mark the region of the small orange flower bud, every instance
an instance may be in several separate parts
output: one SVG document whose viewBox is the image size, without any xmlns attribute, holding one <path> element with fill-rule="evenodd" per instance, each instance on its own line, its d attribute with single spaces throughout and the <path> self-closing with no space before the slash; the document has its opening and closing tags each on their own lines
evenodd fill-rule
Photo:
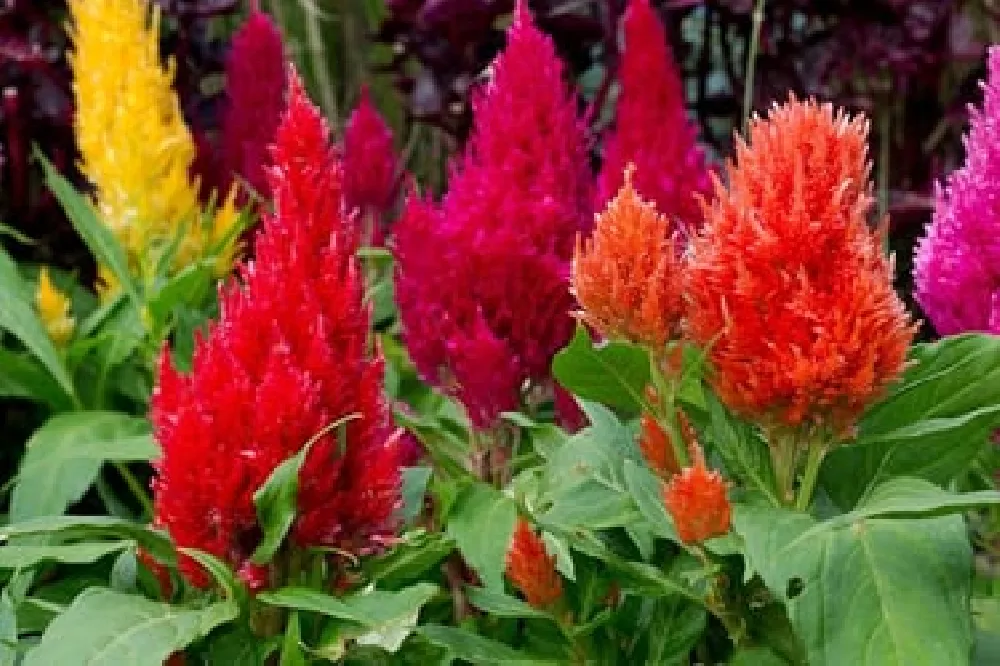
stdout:
<svg viewBox="0 0 1000 666">
<path fill-rule="evenodd" d="M 710 538 L 726 534 L 730 530 L 731 509 L 724 480 L 717 471 L 708 470 L 699 448 L 695 444 L 692 448 L 695 455 L 693 465 L 685 469 L 668 484 L 664 491 L 664 500 L 667 508 L 673 519 L 680 539 L 687 544 L 700 543 Z"/>
<path fill-rule="evenodd" d="M 521 592 L 529 604 L 537 608 L 547 607 L 559 599 L 562 594 L 561 580 L 555 566 L 555 556 L 548 555 L 543 541 L 534 531 L 529 523 L 524 518 L 519 518 L 507 556 L 506 572 L 509 579 Z"/>
<path fill-rule="evenodd" d="M 628 340 L 658 348 L 677 335 L 682 310 L 680 253 L 671 231 L 671 223 L 657 212 L 655 205 L 640 198 L 632 183 L 634 167 L 630 166 L 625 172 L 625 182 L 618 194 L 597 217 L 592 239 L 578 240 L 572 268 L 572 289 L 582 308 L 582 318 L 607 338 Z"/>
<path fill-rule="evenodd" d="M 646 461 L 655 472 L 663 478 L 667 478 L 681 471 L 669 436 L 663 429 L 654 417 L 644 413 L 641 418 L 641 430 L 639 440 L 639 446 Z"/>
</svg>

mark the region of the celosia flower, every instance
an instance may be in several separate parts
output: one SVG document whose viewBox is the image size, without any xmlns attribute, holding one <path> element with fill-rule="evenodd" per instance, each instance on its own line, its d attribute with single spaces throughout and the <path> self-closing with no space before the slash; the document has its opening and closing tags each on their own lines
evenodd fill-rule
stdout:
<svg viewBox="0 0 1000 666">
<path fill-rule="evenodd" d="M 1000 187 L 1000 46 L 990 48 L 988 59 L 988 80 L 983 84 L 984 98 L 982 108 L 970 110 L 970 130 L 965 142 L 967 155 L 965 165 L 950 175 L 944 188 L 939 186 L 936 191 L 934 217 L 917 249 L 914 264 L 915 296 L 940 335 L 948 335 L 968 331 L 1000 332 L 1000 210 L 996 203 Z"/>
<path fill-rule="evenodd" d="M 475 127 L 462 158 L 453 166 L 449 190 L 439 209 L 432 204 L 412 197 L 396 227 L 398 278 L 396 290 L 405 337 L 411 356 L 424 379 L 457 395 L 465 405 L 475 426 L 485 429 L 495 424 L 502 410 L 517 408 L 525 382 L 548 383 L 552 355 L 568 341 L 573 331 L 573 301 L 566 287 L 575 234 L 588 228 L 591 193 L 582 128 L 576 116 L 576 103 L 563 78 L 563 70 L 550 40 L 533 25 L 524 3 L 519 1 L 507 46 L 492 68 L 492 79 L 474 101 Z"/>
<path fill-rule="evenodd" d="M 624 47 L 618 75 L 621 91 L 617 104 L 614 130 L 606 140 L 603 166 L 599 181 L 599 208 L 617 194 L 623 182 L 623 171 L 629 162 L 637 165 L 635 186 L 642 197 L 653 201 L 661 214 L 683 226 L 696 227 L 702 221 L 696 195 L 710 193 L 710 180 L 703 153 L 696 143 L 697 130 L 687 117 L 682 84 L 663 26 L 647 0 L 631 0 L 624 18 Z"/>
<path fill-rule="evenodd" d="M 641 200 L 633 185 L 633 166 L 628 166 L 621 190 L 597 218 L 593 235 L 589 240 L 578 239 L 572 270 L 572 289 L 582 307 L 581 316 L 604 336 L 637 342 L 658 350 L 669 340 L 676 337 L 683 308 L 680 251 L 670 234 L 670 223 L 657 212 L 654 205 Z"/>
<path fill-rule="evenodd" d="M 679 472 L 680 468 L 669 436 L 658 422 L 655 417 L 644 413 L 641 418 L 640 427 L 639 444 L 642 454 L 652 470 L 662 477 L 667 478 Z"/>
<path fill-rule="evenodd" d="M 714 537 L 725 535 L 730 530 L 731 514 L 731 506 L 727 496 L 727 487 L 719 472 L 707 470 L 700 448 L 696 444 L 690 448 L 694 463 L 677 474 L 665 488 L 663 494 L 665 504 L 672 518 L 679 537 L 685 544 L 697 544 Z"/>
<path fill-rule="evenodd" d="M 51 281 L 47 268 L 42 267 L 39 273 L 38 284 L 35 296 L 36 306 L 41 320 L 47 333 L 56 346 L 64 346 L 73 336 L 75 325 L 75 320 L 70 313 L 71 303 L 69 297 L 60 291 Z"/>
<path fill-rule="evenodd" d="M 562 581 L 556 569 L 556 557 L 547 553 L 544 542 L 524 518 L 518 518 L 506 560 L 506 572 L 509 579 L 522 594 L 530 605 L 541 609 L 549 606 L 559 600 L 562 595 Z"/>
<path fill-rule="evenodd" d="M 70 57 L 74 78 L 77 141 L 82 159 L 81 170 L 94 187 L 97 213 L 126 250 L 133 270 L 153 265 L 156 258 L 149 255 L 158 248 L 166 246 L 183 227 L 195 228 L 199 215 L 197 186 L 188 175 L 195 153 L 195 145 L 182 117 L 177 98 L 171 87 L 174 79 L 174 63 L 162 66 L 159 49 L 160 10 L 141 0 L 71 0 L 73 52 Z"/>
<path fill-rule="evenodd" d="M 254 587 L 278 582 L 248 560 L 262 537 L 252 496 L 278 465 L 339 419 L 355 415 L 345 426 L 342 446 L 336 433 L 323 434 L 311 448 L 299 477 L 297 516 L 290 533 L 290 543 L 299 548 L 327 547 L 362 555 L 381 548 L 395 531 L 394 513 L 400 498 L 398 453 L 382 391 L 383 361 L 369 337 L 370 310 L 363 303 L 363 280 L 354 256 L 355 238 L 344 234 L 340 164 L 328 141 L 327 125 L 293 76 L 288 109 L 277 134 L 271 183 L 275 196 L 275 213 L 265 217 L 256 248 L 256 260 L 244 266 L 241 283 L 231 283 L 222 290 L 220 319 L 196 345 L 190 376 L 179 375 L 164 352 L 151 412 L 156 435 L 163 449 L 154 483 L 156 519 L 179 547 L 197 548 L 226 560 Z M 182 570 L 196 584 L 207 584 L 207 578 L 195 562 L 182 557 Z"/>
<path fill-rule="evenodd" d="M 373 105 L 367 87 L 363 87 L 357 108 L 352 113 L 345 127 L 343 140 L 344 150 L 344 190 L 345 204 L 349 211 L 356 211 L 365 230 L 366 242 L 375 245 L 381 245 L 386 214 L 395 202 L 399 189 L 398 160 L 394 152 L 392 133 Z"/>
<path fill-rule="evenodd" d="M 269 161 L 267 149 L 273 141 L 282 114 L 286 86 L 285 53 L 280 32 L 268 15 L 258 10 L 255 2 L 248 19 L 234 35 L 226 59 L 226 100 L 222 122 L 222 145 L 227 187 L 232 177 L 239 176 L 263 199 L 270 200 L 270 189 L 265 168 Z"/>
<path fill-rule="evenodd" d="M 739 143 L 735 162 L 729 165 L 728 186 L 716 183 L 716 201 L 706 209 L 706 226 L 694 240 L 688 270 L 688 333 L 692 339 L 706 347 L 715 371 L 712 380 L 723 402 L 751 418 L 775 425 L 796 426 L 806 421 L 823 423 L 842 435 L 858 416 L 900 374 L 914 329 L 892 285 L 892 263 L 882 254 L 878 234 L 868 229 L 866 217 L 872 206 L 866 150 L 867 123 L 861 118 L 850 119 L 827 105 L 792 100 L 783 106 L 774 106 L 769 119 L 752 122 L 749 144 Z"/>
</svg>

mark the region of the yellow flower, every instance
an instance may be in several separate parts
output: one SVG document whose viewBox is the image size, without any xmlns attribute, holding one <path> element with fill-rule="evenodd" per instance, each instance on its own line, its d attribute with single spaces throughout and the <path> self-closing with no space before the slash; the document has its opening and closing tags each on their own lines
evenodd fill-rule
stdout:
<svg viewBox="0 0 1000 666">
<path fill-rule="evenodd" d="M 82 158 L 81 169 L 95 188 L 95 208 L 126 250 L 131 269 L 141 274 L 155 264 L 158 252 L 167 247 L 180 229 L 197 227 L 199 220 L 198 186 L 188 173 L 195 156 L 195 144 L 182 116 L 178 100 L 172 88 L 175 72 L 174 62 L 162 66 L 158 46 L 160 12 L 143 0 L 70 0 L 72 52 L 71 56 L 76 106 L 75 132 Z M 201 256 L 203 248 L 199 245 L 192 254 Z"/>
<path fill-rule="evenodd" d="M 217 277 L 221 278 L 227 275 L 231 270 L 240 247 L 240 239 L 234 228 L 241 222 L 241 212 L 236 203 L 238 188 L 234 183 L 223 203 L 216 211 L 212 223 L 209 247 L 217 250 L 214 272 Z"/>
<path fill-rule="evenodd" d="M 40 272 L 36 294 L 36 306 L 46 331 L 54 343 L 60 347 L 64 345 L 72 338 L 76 320 L 69 314 L 70 308 L 70 299 L 51 283 L 47 269 L 43 267 Z"/>
</svg>

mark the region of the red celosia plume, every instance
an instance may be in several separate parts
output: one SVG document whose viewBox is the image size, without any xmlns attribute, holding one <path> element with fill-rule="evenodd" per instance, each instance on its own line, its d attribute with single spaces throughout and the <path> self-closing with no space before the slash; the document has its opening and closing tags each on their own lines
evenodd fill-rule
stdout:
<svg viewBox="0 0 1000 666">
<path fill-rule="evenodd" d="M 850 119 L 827 105 L 792 100 L 751 125 L 749 144 L 738 144 L 735 161 L 729 165 L 728 184 L 716 183 L 716 201 L 705 209 L 706 227 L 693 242 L 688 271 L 688 335 L 707 347 L 714 369 L 713 382 L 722 400 L 742 414 L 773 425 L 796 426 L 805 421 L 821 423 L 842 434 L 901 372 L 914 328 L 892 286 L 892 264 L 882 253 L 878 235 L 869 229 L 866 219 L 872 205 L 866 149 L 867 122 L 860 118 Z"/>
<path fill-rule="evenodd" d="M 624 19 L 624 46 L 618 75 L 621 91 L 616 107 L 615 126 L 605 143 L 604 162 L 599 181 L 598 207 L 603 207 L 619 190 L 623 182 L 623 173 L 628 162 L 636 165 L 635 187 L 643 198 L 653 201 L 661 214 L 685 227 L 697 227 L 702 219 L 696 196 L 709 193 L 711 185 L 704 155 L 696 142 L 696 128 L 688 119 L 682 82 L 662 24 L 647 0 L 630 0 Z"/>
<path fill-rule="evenodd" d="M 725 535 L 730 530 L 731 510 L 725 482 L 719 473 L 707 469 L 700 448 L 695 444 L 690 448 L 693 455 L 693 464 L 674 476 L 664 490 L 664 502 L 674 522 L 679 537 L 685 544 L 696 544 L 717 536 Z"/>
<path fill-rule="evenodd" d="M 277 136 L 270 182 L 275 198 L 275 214 L 266 216 L 256 247 L 256 261 L 243 266 L 240 282 L 227 285 L 220 294 L 221 316 L 205 337 L 197 341 L 190 375 L 179 374 L 165 351 L 153 399 L 152 418 L 163 453 L 154 482 L 156 522 L 167 530 L 178 546 L 203 550 L 227 561 L 254 587 L 275 583 L 266 571 L 248 562 L 261 537 L 252 495 L 278 465 L 301 449 L 306 442 L 346 415 L 357 416 L 346 425 L 342 449 L 335 433 L 323 435 L 310 450 L 298 481 L 298 514 L 289 539 L 295 547 L 330 547 L 361 555 L 379 548 L 394 534 L 394 512 L 400 497 L 398 454 L 382 392 L 383 361 L 369 338 L 369 311 L 362 301 L 364 284 L 354 257 L 355 241 L 343 219 L 340 163 L 328 140 L 328 130 L 318 110 L 309 103 L 296 76 L 290 79 L 290 99 Z M 209 581 L 196 563 L 182 557 L 182 571 L 198 585 Z"/>
<path fill-rule="evenodd" d="M 556 569 L 556 557 L 547 553 L 544 542 L 525 519 L 519 518 L 516 525 L 506 562 L 506 572 L 509 579 L 524 596 L 528 603 L 537 608 L 545 608 L 558 600 L 562 595 L 562 581 Z"/>
</svg>

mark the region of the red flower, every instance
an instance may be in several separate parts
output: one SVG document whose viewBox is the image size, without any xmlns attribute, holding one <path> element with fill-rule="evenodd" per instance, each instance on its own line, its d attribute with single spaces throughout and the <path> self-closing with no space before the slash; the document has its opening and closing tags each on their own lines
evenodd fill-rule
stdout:
<svg viewBox="0 0 1000 666">
<path fill-rule="evenodd" d="M 370 312 L 362 303 L 363 281 L 354 257 L 355 242 L 341 214 L 341 170 L 322 117 L 307 99 L 297 78 L 291 77 L 289 104 L 277 136 L 271 182 L 276 204 L 257 239 L 256 261 L 243 266 L 241 283 L 231 283 L 221 291 L 220 319 L 203 338 L 196 339 L 191 375 L 180 375 L 164 352 L 151 414 L 163 452 L 154 482 L 156 522 L 166 528 L 178 546 L 203 550 L 227 561 L 254 587 L 281 582 L 248 561 L 262 537 L 252 496 L 281 462 L 298 452 L 306 442 L 344 416 L 358 416 L 346 425 L 342 446 L 336 433 L 323 435 L 310 450 L 299 478 L 297 517 L 291 532 L 291 544 L 301 548 L 326 546 L 361 555 L 378 549 L 393 535 L 400 488 L 397 450 L 382 393 L 383 360 L 369 338 Z M 181 557 L 182 570 L 195 584 L 206 585 L 209 579 L 194 561 Z"/>
<path fill-rule="evenodd" d="M 678 246 L 670 235 L 670 222 L 658 213 L 654 205 L 641 200 L 633 184 L 634 166 L 626 169 L 624 186 L 597 218 L 592 238 L 586 240 L 578 239 L 572 269 L 572 288 L 582 307 L 582 317 L 604 336 L 641 343 L 658 350 L 669 340 L 677 336 L 683 307 L 682 294 L 681 259 Z"/>
<path fill-rule="evenodd" d="M 731 506 L 728 499 L 726 485 L 719 472 L 707 470 L 700 448 L 696 444 L 690 448 L 694 459 L 693 465 L 682 470 L 664 489 L 664 502 L 673 519 L 679 538 L 686 544 L 700 543 L 710 538 L 726 534 L 730 530 L 731 514 Z"/>
<path fill-rule="evenodd" d="M 537 608 L 544 608 L 556 602 L 562 595 L 561 579 L 555 567 L 556 558 L 547 554 L 544 542 L 534 531 L 529 523 L 524 518 L 519 517 L 507 556 L 506 570 L 508 578 L 521 592 L 529 604 Z"/>
<path fill-rule="evenodd" d="M 384 217 L 395 202 L 399 188 L 399 165 L 393 147 L 392 133 L 371 102 L 368 88 L 363 87 L 358 105 L 349 118 L 344 131 L 344 191 L 345 205 L 349 211 L 357 211 L 361 221 L 366 227 L 367 242 L 374 245 L 381 245 L 383 228 L 386 221 Z"/>
<path fill-rule="evenodd" d="M 696 195 L 709 193 L 711 185 L 703 151 L 696 144 L 696 128 L 688 119 L 682 83 L 663 26 L 647 0 L 631 0 L 624 18 L 624 47 L 618 77 L 622 88 L 616 109 L 614 132 L 606 139 L 603 166 L 599 182 L 599 208 L 617 194 L 623 182 L 623 173 L 627 164 L 633 163 L 638 167 L 634 185 L 642 197 L 655 203 L 658 211 L 675 225 L 698 227 L 702 218 Z"/>
<path fill-rule="evenodd" d="M 707 349 L 715 371 L 712 380 L 720 398 L 736 411 L 773 425 L 796 426 L 805 421 L 823 423 L 839 433 L 850 428 L 860 413 L 900 375 L 914 328 L 892 286 L 892 264 L 882 253 L 879 237 L 866 226 L 872 203 L 866 149 L 867 121 L 834 113 L 832 106 L 794 100 L 773 109 L 768 120 L 757 120 L 751 125 L 749 145 L 739 144 L 735 162 L 729 165 L 728 185 L 716 184 L 716 201 L 706 209 L 706 226 L 693 242 L 688 271 L 688 335 Z"/>
<path fill-rule="evenodd" d="M 663 429 L 654 417 L 644 413 L 641 418 L 641 427 L 639 439 L 640 449 L 650 468 L 663 478 L 667 478 L 681 471 L 669 436 Z"/>
</svg>

